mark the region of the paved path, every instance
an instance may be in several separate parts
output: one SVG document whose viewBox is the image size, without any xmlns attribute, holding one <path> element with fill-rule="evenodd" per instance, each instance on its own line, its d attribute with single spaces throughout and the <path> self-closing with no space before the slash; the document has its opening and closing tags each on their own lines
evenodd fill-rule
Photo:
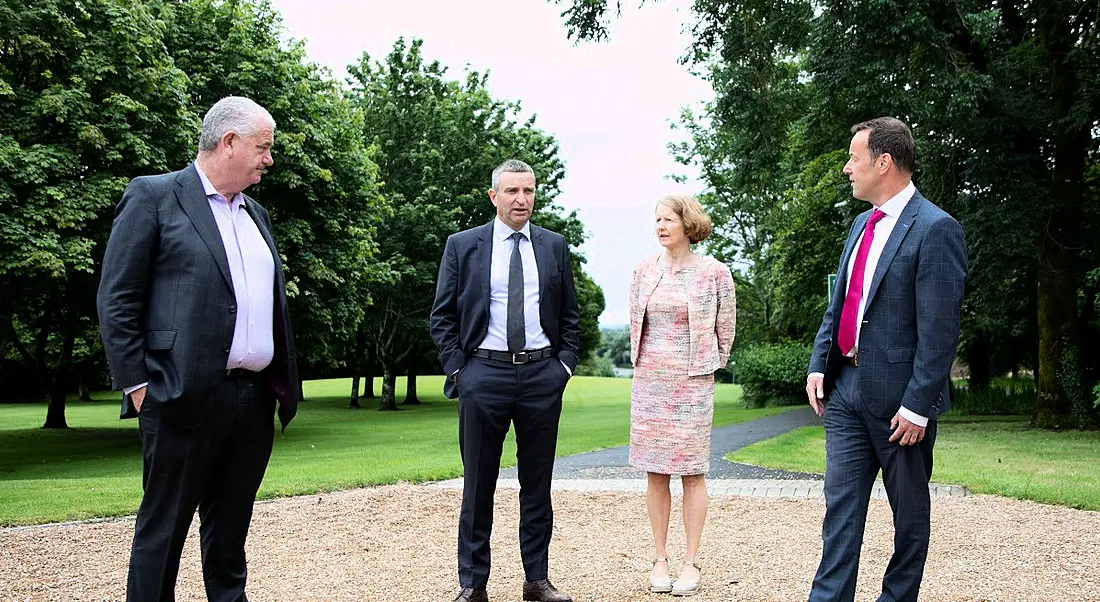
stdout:
<svg viewBox="0 0 1100 602">
<path fill-rule="evenodd" d="M 738 495 L 758 497 L 823 498 L 823 475 L 776 470 L 731 462 L 723 458 L 726 454 L 761 441 L 773 438 L 796 428 L 822 424 L 809 406 L 741 423 L 714 428 L 712 432 L 711 464 L 707 479 L 708 491 L 711 495 Z M 558 458 L 555 463 L 553 486 L 554 490 L 645 492 L 644 473 L 629 466 L 629 446 L 621 446 Z M 969 493 L 963 486 L 930 484 L 932 498 L 965 496 Z M 519 489 L 515 467 L 502 470 L 498 482 L 498 488 Z M 462 489 L 462 478 L 431 484 L 436 487 Z M 874 485 L 872 498 L 886 498 L 881 480 Z M 672 479 L 673 493 L 683 492 L 679 480 Z"/>
<path fill-rule="evenodd" d="M 821 475 L 774 470 L 730 462 L 723 457 L 731 452 L 764 440 L 770 439 L 799 427 L 822 424 L 820 420 L 809 407 L 805 407 L 741 423 L 714 428 L 712 433 L 710 469 L 708 478 L 723 479 L 821 480 Z M 645 473 L 629 466 L 629 446 L 620 446 L 559 458 L 555 462 L 554 479 L 641 479 Z M 501 478 L 516 478 L 516 468 L 501 470 Z"/>
</svg>

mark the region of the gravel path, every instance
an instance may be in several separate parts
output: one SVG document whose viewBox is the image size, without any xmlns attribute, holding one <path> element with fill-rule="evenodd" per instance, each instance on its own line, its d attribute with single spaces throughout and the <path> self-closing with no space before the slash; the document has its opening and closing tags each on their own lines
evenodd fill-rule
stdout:
<svg viewBox="0 0 1100 602">
<path fill-rule="evenodd" d="M 450 602 L 455 588 L 455 529 L 461 492 L 426 486 L 398 485 L 278 500 L 258 504 L 249 542 L 251 601 L 319 601 Z M 933 537 L 921 601 L 1100 601 L 1100 514 L 974 494 L 970 497 L 937 499 L 933 505 Z M 770 499 L 723 496 L 713 498 L 701 553 L 704 590 L 694 601 L 804 601 L 820 552 L 820 526 L 825 505 L 818 499 Z M 551 549 L 551 579 L 578 601 L 673 601 L 673 597 L 648 595 L 645 588 L 651 553 L 643 498 L 640 494 L 556 491 L 556 527 Z M 121 601 L 133 520 L 121 520 L 0 530 L 0 601 Z M 502 489 L 497 496 L 494 567 L 488 590 L 495 602 L 519 600 L 522 571 L 518 556 L 516 491 Z M 872 501 L 857 601 L 872 601 L 892 544 L 889 508 L 885 501 Z M 177 599 L 203 600 L 197 533 L 194 529 L 185 549 Z M 670 550 L 677 571 L 683 547 L 681 529 L 674 528 Z M 673 524 L 681 518 L 674 508 Z"/>
</svg>

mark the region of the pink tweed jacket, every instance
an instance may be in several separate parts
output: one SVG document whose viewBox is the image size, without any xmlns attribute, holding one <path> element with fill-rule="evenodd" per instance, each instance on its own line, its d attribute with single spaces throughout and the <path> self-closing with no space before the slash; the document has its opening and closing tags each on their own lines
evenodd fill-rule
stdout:
<svg viewBox="0 0 1100 602">
<path fill-rule="evenodd" d="M 727 364 L 735 334 L 736 311 L 734 282 L 729 267 L 711 257 L 703 257 L 700 265 L 696 268 L 690 288 L 688 307 L 690 338 L 690 348 L 685 350 L 691 359 L 688 376 L 708 375 Z M 659 254 L 644 259 L 634 269 L 629 298 L 630 308 L 631 361 L 636 366 L 648 300 L 660 281 L 663 273 L 658 263 Z"/>
</svg>

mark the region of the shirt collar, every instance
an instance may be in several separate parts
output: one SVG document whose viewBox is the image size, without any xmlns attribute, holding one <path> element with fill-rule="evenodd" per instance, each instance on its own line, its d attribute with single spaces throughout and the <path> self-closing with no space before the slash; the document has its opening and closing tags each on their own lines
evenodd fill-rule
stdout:
<svg viewBox="0 0 1100 602">
<path fill-rule="evenodd" d="M 204 189 L 205 194 L 208 198 L 212 196 L 224 198 L 216 189 L 196 161 L 194 165 Z M 241 193 L 236 193 L 233 198 L 231 204 L 235 205 L 243 203 L 243 198 Z"/>
<path fill-rule="evenodd" d="M 501 241 L 507 240 L 516 231 L 502 222 L 498 215 L 494 220 L 494 240 Z M 519 231 L 530 241 L 531 240 L 530 231 L 530 223 L 528 220 Z"/>
<path fill-rule="evenodd" d="M 878 209 L 888 216 L 896 219 L 901 215 L 905 207 L 914 195 L 916 191 L 915 185 L 910 181 L 906 187 L 892 197 Z"/>
</svg>

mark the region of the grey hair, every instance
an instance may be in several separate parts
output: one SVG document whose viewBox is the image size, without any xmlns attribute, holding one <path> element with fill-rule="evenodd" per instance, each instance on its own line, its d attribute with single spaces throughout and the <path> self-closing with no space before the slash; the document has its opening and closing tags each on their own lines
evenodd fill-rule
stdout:
<svg viewBox="0 0 1100 602">
<path fill-rule="evenodd" d="M 257 122 L 262 119 L 275 129 L 275 121 L 266 109 L 248 97 L 230 96 L 221 99 L 208 110 L 204 117 L 198 146 L 200 152 L 216 150 L 219 141 L 226 132 L 233 131 L 243 137 L 252 135 L 257 128 Z"/>
<path fill-rule="evenodd" d="M 493 170 L 491 179 L 492 189 L 497 191 L 501 174 L 506 172 L 511 173 L 529 173 L 534 174 L 532 167 L 528 164 L 522 161 L 515 159 L 508 159 Z"/>
</svg>

